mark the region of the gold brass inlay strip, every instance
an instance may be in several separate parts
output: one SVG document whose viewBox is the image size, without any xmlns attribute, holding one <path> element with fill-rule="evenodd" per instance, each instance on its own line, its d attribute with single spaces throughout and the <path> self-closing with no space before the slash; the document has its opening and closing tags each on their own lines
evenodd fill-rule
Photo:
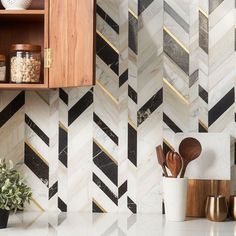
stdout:
<svg viewBox="0 0 236 236">
<path fill-rule="evenodd" d="M 59 125 L 60 129 L 61 128 L 66 132 L 68 132 L 68 130 L 60 120 Z"/>
<path fill-rule="evenodd" d="M 189 105 L 189 103 L 187 99 L 172 85 L 167 79 L 163 78 L 163 80 L 171 89 L 172 90 L 176 93 L 176 94 L 182 101 L 188 105 Z"/>
<path fill-rule="evenodd" d="M 137 131 L 137 127 L 129 117 L 128 123 Z"/>
<path fill-rule="evenodd" d="M 115 51 L 116 51 L 117 54 L 119 54 L 119 50 L 107 39 L 108 38 L 104 36 L 100 31 L 96 30 L 97 34 L 105 41 L 106 41 L 107 45 L 108 43 L 110 47 Z"/>
<path fill-rule="evenodd" d="M 173 152 L 175 150 L 169 142 L 165 139 L 163 139 L 163 141 Z"/>
<path fill-rule="evenodd" d="M 209 16 L 203 9 L 199 8 L 199 10 L 202 14 L 208 18 Z"/>
<path fill-rule="evenodd" d="M 43 212 L 45 211 L 41 206 L 36 200 L 32 198 L 32 202 Z"/>
<path fill-rule="evenodd" d="M 131 9 L 129 7 L 128 11 L 137 19 L 138 19 L 138 15 Z"/>
<path fill-rule="evenodd" d="M 96 84 L 99 85 L 102 90 L 111 98 L 114 103 L 119 104 L 119 102 L 106 88 L 97 80 L 96 79 Z"/>
<path fill-rule="evenodd" d="M 26 144 L 31 148 L 34 153 L 36 153 L 37 156 L 48 166 L 49 166 L 49 164 L 47 160 L 32 146 L 28 141 L 25 141 Z"/>
<path fill-rule="evenodd" d="M 107 213 L 107 211 L 96 201 L 93 197 L 93 202 L 104 212 L 102 213 Z"/>
<path fill-rule="evenodd" d="M 99 148 L 113 161 L 117 166 L 118 164 L 118 163 L 114 157 L 112 157 L 112 155 L 98 142 L 94 137 L 93 140 L 96 144 L 98 147 L 99 145 Z"/>
<path fill-rule="evenodd" d="M 208 130 L 208 128 L 200 119 L 199 122 L 201 125 L 202 126 L 207 130 Z"/>
<path fill-rule="evenodd" d="M 168 33 L 176 42 L 178 44 L 189 54 L 189 51 L 186 46 L 182 43 L 181 42 L 177 37 L 173 34 L 165 27 L 162 29 L 165 29 L 163 30 L 167 32 L 165 33 Z"/>
</svg>

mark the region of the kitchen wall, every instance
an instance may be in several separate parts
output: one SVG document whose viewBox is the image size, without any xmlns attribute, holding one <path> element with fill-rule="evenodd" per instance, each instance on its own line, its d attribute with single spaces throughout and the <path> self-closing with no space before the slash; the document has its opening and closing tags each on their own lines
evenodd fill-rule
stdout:
<svg viewBox="0 0 236 236">
<path fill-rule="evenodd" d="M 22 171 L 26 174 L 34 192 L 34 199 L 28 210 L 46 211 L 117 212 L 162 212 L 161 181 L 161 170 L 156 161 L 155 146 L 163 143 L 165 151 L 171 148 L 175 132 L 226 132 L 235 138 L 235 80 L 236 76 L 235 31 L 235 0 L 228 0 L 97 0 L 97 31 L 96 86 L 90 87 L 44 91 L 0 91 L 0 144 L 1 156 L 13 160 Z"/>
</svg>

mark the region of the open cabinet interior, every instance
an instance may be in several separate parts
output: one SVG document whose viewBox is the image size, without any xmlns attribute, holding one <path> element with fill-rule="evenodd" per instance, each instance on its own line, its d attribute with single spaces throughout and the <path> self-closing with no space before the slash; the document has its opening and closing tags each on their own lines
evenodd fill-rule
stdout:
<svg viewBox="0 0 236 236">
<path fill-rule="evenodd" d="M 47 0 L 39 0 L 37 1 L 33 1 L 31 6 L 26 10 L 5 10 L 0 3 L 0 53 L 6 56 L 6 83 L 0 83 L 0 88 L 48 88 L 48 71 L 44 67 L 44 49 L 48 47 L 48 42 L 47 38 L 48 34 L 48 4 Z M 41 45 L 41 64 L 40 79 L 39 83 L 10 83 L 10 50 L 12 44 L 24 44 Z"/>
<path fill-rule="evenodd" d="M 26 10 L 5 10 L 1 4 L 0 7 L 0 53 L 6 57 L 6 81 L 0 83 L 0 89 L 40 89 L 69 87 L 90 86 L 94 84 L 95 72 L 95 6 L 95 1 L 81 0 L 33 0 L 31 6 Z M 17 44 L 24 45 L 41 45 L 40 61 L 41 63 L 40 80 L 36 79 L 24 80 L 17 79 L 11 80 L 12 77 L 11 68 L 13 68 L 11 60 L 11 46 Z M 16 56 L 13 58 L 17 60 L 17 58 L 23 50 L 19 52 L 15 49 Z M 24 58 L 19 58 L 19 62 L 25 61 L 31 57 L 29 56 Z M 17 77 L 21 77 L 17 70 Z"/>
</svg>

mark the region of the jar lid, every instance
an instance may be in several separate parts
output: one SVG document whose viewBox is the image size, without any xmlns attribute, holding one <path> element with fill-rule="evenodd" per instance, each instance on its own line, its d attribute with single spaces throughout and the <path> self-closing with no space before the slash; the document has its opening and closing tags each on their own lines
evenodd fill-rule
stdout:
<svg viewBox="0 0 236 236">
<path fill-rule="evenodd" d="M 5 61 L 6 60 L 6 56 L 2 54 L 0 54 L 0 61 Z"/>
<path fill-rule="evenodd" d="M 12 44 L 11 47 L 11 51 L 28 51 L 41 52 L 41 47 L 40 45 L 24 44 Z"/>
</svg>

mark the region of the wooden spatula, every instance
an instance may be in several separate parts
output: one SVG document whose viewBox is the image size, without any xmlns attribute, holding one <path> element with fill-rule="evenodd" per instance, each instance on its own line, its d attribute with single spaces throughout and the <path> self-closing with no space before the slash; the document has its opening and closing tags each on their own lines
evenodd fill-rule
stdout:
<svg viewBox="0 0 236 236">
<path fill-rule="evenodd" d="M 186 170 L 186 168 L 190 162 L 198 158 L 201 153 L 202 149 L 200 142 L 197 139 L 190 137 L 182 140 L 179 147 L 179 153 L 183 160 L 183 169 L 182 169 L 180 177 L 183 178 L 185 174 Z"/>
<path fill-rule="evenodd" d="M 165 165 L 166 165 L 166 161 L 164 153 L 161 145 L 160 145 L 156 147 L 156 150 L 158 162 L 161 166 L 163 170 L 164 176 L 167 177 L 168 177 L 168 175 Z"/>
<path fill-rule="evenodd" d="M 166 156 L 166 162 L 167 166 L 170 171 L 172 175 L 172 177 L 177 178 L 182 168 L 182 160 L 180 156 L 177 152 L 169 151 Z"/>
</svg>

